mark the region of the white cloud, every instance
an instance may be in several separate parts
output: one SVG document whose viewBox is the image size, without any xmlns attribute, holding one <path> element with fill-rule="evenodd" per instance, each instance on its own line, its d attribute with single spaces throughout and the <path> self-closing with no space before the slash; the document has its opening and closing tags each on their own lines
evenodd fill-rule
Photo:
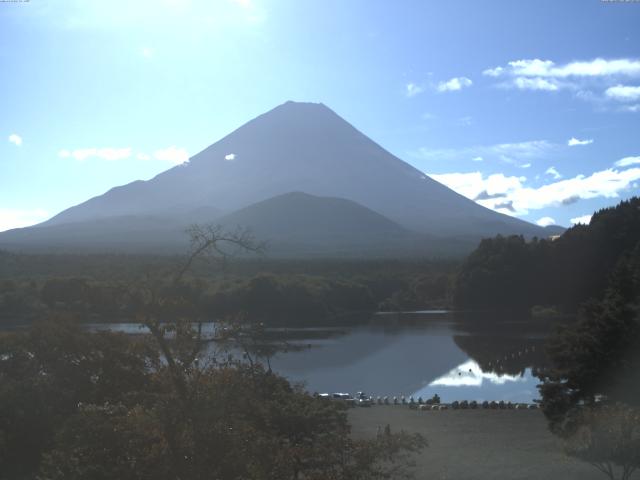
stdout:
<svg viewBox="0 0 640 480">
<path fill-rule="evenodd" d="M 502 67 L 496 67 L 491 69 L 487 69 L 482 72 L 484 76 L 498 77 L 505 73 L 505 69 Z"/>
<path fill-rule="evenodd" d="M 571 224 L 573 225 L 577 225 L 580 223 L 584 225 L 589 225 L 590 222 L 591 224 L 591 219 L 592 215 L 583 215 L 580 217 L 576 217 L 571 219 Z"/>
<path fill-rule="evenodd" d="M 549 80 L 542 78 L 534 78 L 518 77 L 513 80 L 513 86 L 519 89 L 524 90 L 535 90 L 552 91 L 556 91 L 560 88 L 560 84 L 553 80 Z"/>
<path fill-rule="evenodd" d="M 236 156 L 236 154 L 235 153 L 231 153 L 226 155 L 225 155 L 224 159 L 227 161 L 231 161 L 235 160 Z"/>
<path fill-rule="evenodd" d="M 508 62 L 507 71 L 515 75 L 522 76 L 547 76 L 549 70 L 555 63 L 549 60 L 531 59 L 524 59 Z"/>
<path fill-rule="evenodd" d="M 432 381 L 428 386 L 458 386 L 481 387 L 484 381 L 498 385 L 502 385 L 508 382 L 522 382 L 527 381 L 525 377 L 518 375 L 499 375 L 493 372 L 484 372 L 477 362 L 470 360 L 451 370 L 446 374 Z"/>
<path fill-rule="evenodd" d="M 481 145 L 456 149 L 429 149 L 425 147 L 421 147 L 416 151 L 409 153 L 414 157 L 426 160 L 437 160 L 439 161 L 457 159 L 466 159 L 471 158 L 475 161 L 482 161 L 477 159 L 488 160 L 495 159 L 506 163 L 523 167 L 531 164 L 531 161 L 543 158 L 558 147 L 557 146 L 545 140 L 524 141 L 526 142 L 505 143 L 490 145 Z"/>
<path fill-rule="evenodd" d="M 132 150 L 129 146 L 125 148 L 87 148 L 71 150 L 67 149 L 63 149 L 58 152 L 58 156 L 62 158 L 73 158 L 79 161 L 83 161 L 91 158 L 95 158 L 110 161 L 124 160 L 132 157 Z M 144 152 L 139 152 L 135 154 L 135 159 L 143 161 L 148 161 L 153 159 L 168 162 L 174 164 L 181 164 L 188 160 L 189 156 L 186 150 L 173 146 L 163 149 L 158 149 L 151 155 Z"/>
<path fill-rule="evenodd" d="M 580 140 L 574 137 L 570 138 L 567 143 L 569 147 L 574 146 L 579 146 L 588 145 L 593 143 L 593 139 L 590 139 Z"/>
<path fill-rule="evenodd" d="M 14 133 L 14 134 L 9 135 L 8 140 L 11 144 L 12 143 L 17 146 L 21 146 L 23 142 L 22 138 L 18 135 Z"/>
<path fill-rule="evenodd" d="M 480 171 L 475 172 L 463 173 L 429 174 L 431 178 L 453 189 L 457 192 L 471 199 L 475 199 L 484 194 L 488 196 L 494 196 L 498 195 L 505 196 L 507 192 L 511 192 L 523 187 L 522 183 L 526 181 L 526 177 L 505 176 L 503 173 L 489 175 L 486 179 Z"/>
<path fill-rule="evenodd" d="M 526 188 L 513 192 L 509 197 L 513 202 L 514 211 L 524 214 L 531 210 L 572 203 L 580 199 L 603 198 L 617 198 L 619 192 L 629 188 L 632 183 L 640 179 L 640 167 L 627 170 L 621 171 L 610 169 L 594 172 L 589 176 L 579 175 L 570 179 L 563 180 L 536 188 Z"/>
<path fill-rule="evenodd" d="M 70 151 L 66 149 L 60 150 L 58 154 L 61 158 L 67 158 L 72 157 L 79 161 L 83 161 L 89 158 L 95 157 L 103 160 L 112 161 L 125 159 L 130 157 L 132 152 L 130 147 L 124 148 L 87 148 Z"/>
<path fill-rule="evenodd" d="M 570 89 L 575 91 L 575 97 L 584 100 L 600 103 L 604 100 L 615 100 L 625 102 L 635 101 L 640 98 L 640 87 L 620 85 L 622 79 L 640 77 L 640 59 L 627 58 L 617 59 L 598 58 L 587 61 L 576 61 L 563 64 L 557 64 L 550 60 L 534 59 L 522 59 L 509 62 L 504 66 L 500 66 L 484 70 L 483 75 L 496 78 L 501 77 L 507 79 L 496 86 L 507 88 L 517 88 L 523 90 L 556 91 L 563 89 Z M 620 108 L 623 111 L 634 111 Z"/>
<path fill-rule="evenodd" d="M 533 159 L 545 156 L 554 146 L 545 140 L 535 140 L 533 141 L 511 143 L 505 143 L 489 146 L 480 150 L 485 150 L 487 153 L 496 155 L 502 160 L 508 163 L 515 163 L 515 159 Z"/>
<path fill-rule="evenodd" d="M 640 164 L 640 156 L 635 156 L 633 157 L 626 157 L 616 161 L 614 165 L 618 167 L 625 167 L 636 164 Z"/>
<path fill-rule="evenodd" d="M 632 168 L 624 170 L 609 169 L 595 172 L 588 176 L 578 175 L 572 178 L 558 181 L 536 188 L 524 186 L 525 177 L 506 177 L 502 174 L 495 174 L 485 177 L 481 172 L 457 173 L 450 173 L 430 176 L 454 190 L 486 207 L 500 212 L 518 216 L 528 214 L 530 210 L 537 210 L 549 207 L 571 204 L 581 199 L 603 198 L 618 198 L 619 192 L 630 189 L 634 183 L 640 180 L 640 168 Z"/>
<path fill-rule="evenodd" d="M 463 77 L 455 77 L 445 81 L 439 83 L 436 88 L 438 92 L 458 91 L 466 87 L 470 87 L 473 83 L 469 78 Z"/>
<path fill-rule="evenodd" d="M 555 220 L 551 217 L 546 216 L 537 220 L 536 223 L 538 225 L 544 227 L 556 224 Z"/>
<path fill-rule="evenodd" d="M 562 178 L 562 175 L 557 171 L 555 167 L 551 166 L 553 167 L 549 167 L 545 172 L 547 174 L 553 176 L 554 179 L 558 179 Z"/>
<path fill-rule="evenodd" d="M 110 161 L 125 159 L 131 157 L 131 148 L 127 147 L 125 148 L 102 148 L 97 150 L 96 156 L 102 159 Z"/>
<path fill-rule="evenodd" d="M 591 221 L 592 215 L 584 215 L 579 217 L 571 218 L 570 221 L 573 225 L 580 224 L 589 225 L 590 221 Z"/>
<path fill-rule="evenodd" d="M 408 97 L 412 97 L 417 95 L 423 92 L 424 88 L 420 86 L 413 83 L 410 83 L 406 85 L 406 96 Z"/>
<path fill-rule="evenodd" d="M 526 169 L 531 167 L 533 165 L 530 163 L 526 163 L 518 166 L 521 168 Z"/>
<path fill-rule="evenodd" d="M 625 105 L 621 107 L 621 111 L 635 113 L 640 112 L 640 104 L 635 104 L 637 105 Z"/>
<path fill-rule="evenodd" d="M 640 100 L 640 86 L 633 86 L 617 85 L 608 88 L 605 92 L 605 96 L 611 99 L 624 102 L 628 102 Z"/>
<path fill-rule="evenodd" d="M 16 209 L 0 208 L 0 232 L 14 228 L 21 228 L 45 221 L 49 216 L 48 212 L 42 209 L 36 209 L 28 210 Z"/>
<path fill-rule="evenodd" d="M 507 67 L 499 67 L 485 70 L 483 74 L 489 76 L 496 77 L 504 75 L 510 75 L 518 77 L 541 77 L 550 78 L 585 77 L 624 76 L 640 76 L 640 59 L 617 59 L 609 60 L 600 58 L 588 61 L 577 61 L 558 66 L 552 60 L 525 59 L 508 62 Z"/>
<path fill-rule="evenodd" d="M 163 149 L 156 150 L 153 155 L 155 159 L 168 162 L 177 165 L 187 162 L 189 158 L 188 152 L 184 149 L 175 147 L 176 146 L 170 146 L 170 147 Z"/>
<path fill-rule="evenodd" d="M 477 162 L 481 162 L 483 161 L 483 157 L 481 156 L 477 156 L 472 158 L 472 161 Z"/>
</svg>

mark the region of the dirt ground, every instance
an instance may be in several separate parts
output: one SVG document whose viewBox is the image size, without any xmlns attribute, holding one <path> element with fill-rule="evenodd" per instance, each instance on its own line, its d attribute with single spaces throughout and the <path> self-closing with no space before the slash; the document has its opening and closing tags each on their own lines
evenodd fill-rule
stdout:
<svg viewBox="0 0 640 480">
<path fill-rule="evenodd" d="M 406 406 L 375 406 L 368 408 L 354 408 L 348 413 L 355 437 L 375 436 L 379 427 L 390 425 L 392 431 L 402 430 L 421 433 L 430 444 L 416 459 L 416 479 L 480 480 L 519 479 L 568 480 L 594 480 L 606 478 L 590 465 L 568 457 L 563 453 L 557 440 L 548 430 L 542 413 L 536 410 L 468 410 L 424 411 L 411 410 Z"/>
</svg>

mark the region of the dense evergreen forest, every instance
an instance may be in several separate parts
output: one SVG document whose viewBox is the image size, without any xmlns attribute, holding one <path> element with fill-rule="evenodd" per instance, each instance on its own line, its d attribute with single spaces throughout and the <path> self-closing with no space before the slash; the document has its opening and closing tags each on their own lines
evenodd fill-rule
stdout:
<svg viewBox="0 0 640 480">
<path fill-rule="evenodd" d="M 640 232 L 640 200 L 635 198 L 595 213 L 590 225 L 576 225 L 557 238 L 526 240 L 520 236 L 486 238 L 461 265 L 455 261 L 403 260 L 276 260 L 260 257 L 211 262 L 200 259 L 194 263 L 182 287 L 204 319 L 212 320 L 241 312 L 272 325 L 297 325 L 323 323 L 345 323 L 378 310 L 386 311 L 454 307 L 459 309 L 531 311 L 533 307 L 548 307 L 550 311 L 575 313 L 583 302 L 591 298 L 602 298 L 612 271 L 621 262 L 637 262 Z M 0 323 L 7 325 L 28 323 L 51 312 L 72 312 L 91 322 L 132 322 L 131 286 L 150 279 L 169 288 L 171 273 L 181 261 L 181 256 L 106 255 L 32 255 L 0 252 Z"/>
<path fill-rule="evenodd" d="M 548 315 L 571 314 L 572 321 L 559 327 L 546 340 L 546 366 L 536 371 L 540 381 L 541 406 L 552 432 L 560 437 L 567 453 L 588 462 L 610 479 L 629 479 L 640 465 L 640 200 L 636 197 L 594 213 L 589 225 L 576 225 L 558 238 L 526 240 L 522 236 L 498 237 L 483 240 L 478 247 L 462 264 L 456 278 L 454 292 L 454 305 L 460 309 L 542 312 Z"/>
<path fill-rule="evenodd" d="M 640 255 L 640 198 L 633 198 L 614 207 L 601 210 L 594 214 L 589 225 L 576 225 L 556 239 L 534 239 L 528 242 L 522 236 L 498 237 L 483 240 L 478 247 L 466 260 L 461 267 L 455 285 L 454 302 L 457 308 L 492 310 L 498 309 L 529 310 L 535 306 L 550 306 L 566 312 L 576 312 L 581 304 L 590 298 L 603 298 L 611 273 L 622 263 L 637 262 Z"/>
<path fill-rule="evenodd" d="M 594 214 L 589 225 L 576 225 L 557 238 L 527 241 L 518 236 L 485 239 L 462 265 L 455 281 L 454 304 L 459 308 L 557 313 L 562 312 L 576 314 L 570 323 L 559 326 L 546 340 L 547 364 L 536 373 L 540 379 L 541 406 L 552 432 L 561 438 L 566 452 L 589 463 L 609 478 L 629 479 L 640 465 L 640 200 L 636 197 Z"/>
<path fill-rule="evenodd" d="M 380 260 L 344 261 L 330 260 L 288 261 L 263 258 L 244 259 L 229 261 L 208 261 L 198 258 L 181 284 L 182 294 L 189 298 L 191 307 L 198 310 L 200 320 L 214 320 L 241 313 L 271 325 L 344 324 L 378 310 L 414 309 L 432 307 L 441 308 L 451 305 L 453 281 L 457 264 L 451 261 L 402 261 Z M 28 323 L 52 313 L 72 313 L 87 322 L 134 322 L 135 305 L 131 292 L 138 284 L 152 282 L 162 288 L 173 289 L 172 276 L 183 257 L 120 255 L 23 255 L 0 251 L 0 324 L 7 326 Z M 167 308 L 167 318 L 179 312 Z"/>
<path fill-rule="evenodd" d="M 547 341 L 547 351 L 551 365 L 537 374 L 542 382 L 539 387 L 542 398 L 541 405 L 552 432 L 562 438 L 566 452 L 589 463 L 610 479 L 629 479 L 640 466 L 640 258 L 638 247 L 624 253 L 608 276 L 608 281 L 603 294 L 582 303 L 576 322 L 559 328 Z"/>
</svg>

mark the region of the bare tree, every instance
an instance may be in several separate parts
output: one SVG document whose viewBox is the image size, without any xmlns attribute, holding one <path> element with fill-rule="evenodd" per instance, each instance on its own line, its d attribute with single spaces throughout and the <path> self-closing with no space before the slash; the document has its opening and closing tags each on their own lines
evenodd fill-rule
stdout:
<svg viewBox="0 0 640 480">
<path fill-rule="evenodd" d="M 177 269 L 170 286 L 163 285 L 148 278 L 145 287 L 133 289 L 138 300 L 138 313 L 136 317 L 138 322 L 148 328 L 159 348 L 167 364 L 176 392 L 184 401 L 187 395 L 186 376 L 198 373 L 198 355 L 204 344 L 202 319 L 181 291 L 186 273 L 191 269 L 195 260 L 202 257 L 225 261 L 242 253 L 262 253 L 265 247 L 263 243 L 256 240 L 248 229 L 238 228 L 230 231 L 219 225 L 208 224 L 204 225 L 194 224 L 186 230 L 190 240 L 190 250 L 183 262 Z M 173 318 L 168 322 L 162 312 L 172 309 L 183 313 L 181 317 Z"/>
<path fill-rule="evenodd" d="M 199 257 L 212 257 L 223 262 L 242 253 L 252 252 L 255 253 L 262 253 L 265 248 L 264 242 L 258 242 L 248 229 L 238 227 L 230 232 L 220 225 L 206 224 L 207 225 L 194 224 L 185 231 L 190 237 L 191 249 L 185 261 L 176 274 L 174 281 L 176 283 L 180 282 L 185 274 L 191 267 L 195 259 Z"/>
<path fill-rule="evenodd" d="M 129 289 L 136 305 L 136 321 L 149 330 L 166 364 L 173 391 L 178 404 L 170 407 L 163 419 L 163 427 L 173 460 L 173 464 L 177 471 L 188 471 L 188 456 L 183 452 L 179 432 L 184 424 L 189 424 L 191 429 L 195 428 L 189 414 L 191 397 L 198 394 L 189 386 L 198 384 L 198 379 L 202 372 L 198 357 L 204 345 L 202 317 L 193 305 L 193 299 L 187 297 L 188 291 L 183 278 L 198 257 L 204 257 L 225 260 L 243 252 L 262 253 L 263 245 L 255 240 L 248 230 L 238 228 L 230 232 L 218 225 L 192 225 L 186 232 L 190 238 L 191 248 L 183 262 L 176 270 L 169 285 L 160 278 L 148 276 L 145 282 L 134 286 Z"/>
</svg>

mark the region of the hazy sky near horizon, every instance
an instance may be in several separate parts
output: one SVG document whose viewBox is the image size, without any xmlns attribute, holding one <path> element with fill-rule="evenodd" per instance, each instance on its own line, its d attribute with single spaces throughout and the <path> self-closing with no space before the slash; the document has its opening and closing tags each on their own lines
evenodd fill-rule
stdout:
<svg viewBox="0 0 640 480">
<path fill-rule="evenodd" d="M 596 210 L 637 194 L 640 177 L 640 2 L 588 0 L 485 1 L 217 0 L 55 1 L 0 2 L 0 230 L 37 223 L 115 186 L 139 179 L 148 179 L 195 154 L 254 117 L 288 100 L 322 102 L 392 153 L 464 195 L 488 207 L 533 222 L 569 226 Z"/>
</svg>

